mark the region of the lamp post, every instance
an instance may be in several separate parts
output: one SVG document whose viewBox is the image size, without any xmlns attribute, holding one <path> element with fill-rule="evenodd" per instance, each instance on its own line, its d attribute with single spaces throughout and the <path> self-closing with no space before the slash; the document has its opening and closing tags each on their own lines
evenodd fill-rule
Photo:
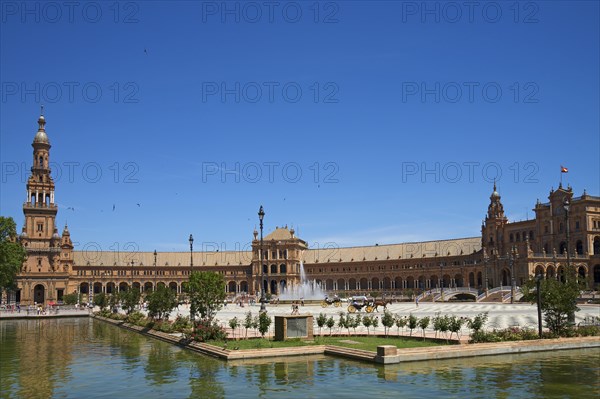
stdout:
<svg viewBox="0 0 600 399">
<path fill-rule="evenodd" d="M 155 249 L 153 254 L 154 256 L 154 291 L 158 290 L 157 289 L 157 252 Z"/>
<path fill-rule="evenodd" d="M 571 273 L 570 260 L 570 250 L 569 252 L 570 244 L 570 235 L 569 218 L 570 202 L 568 196 L 563 199 L 563 207 L 565 211 L 566 233 L 566 253 L 567 265 L 565 273 L 565 282 L 567 282 L 569 276 L 576 280 L 576 273 Z M 568 317 L 568 321 L 570 325 L 574 325 L 575 321 L 575 316 L 574 312 L 569 312 Z"/>
<path fill-rule="evenodd" d="M 191 281 L 191 275 L 193 272 L 193 244 L 194 240 L 192 235 L 191 233 L 189 237 L 190 251 L 190 277 L 188 280 L 188 282 L 190 290 L 190 319 L 192 323 L 194 323 L 195 315 L 194 317 L 195 310 L 192 299 L 193 297 L 193 291 Z"/>
<path fill-rule="evenodd" d="M 130 282 L 130 288 L 132 291 L 133 287 L 133 271 L 134 265 L 134 261 L 132 258 L 131 265 Z"/>
<path fill-rule="evenodd" d="M 260 301 L 261 303 L 260 312 L 267 312 L 265 302 L 266 302 L 264 282 L 264 278 L 263 255 L 263 220 L 265 213 L 261 204 L 258 214 L 260 225 L 260 254 L 259 261 L 260 259 L 261 281 L 261 296 Z"/>
<path fill-rule="evenodd" d="M 536 282 L 537 298 L 537 303 L 538 325 L 538 330 L 539 338 L 542 339 L 542 326 L 541 305 L 541 281 L 543 277 L 541 273 L 537 274 L 535 278 Z"/>
</svg>

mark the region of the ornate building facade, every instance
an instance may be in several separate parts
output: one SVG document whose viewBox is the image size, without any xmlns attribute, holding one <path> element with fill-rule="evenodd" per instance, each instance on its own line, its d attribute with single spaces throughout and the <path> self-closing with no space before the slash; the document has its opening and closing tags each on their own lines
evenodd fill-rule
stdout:
<svg viewBox="0 0 600 399">
<path fill-rule="evenodd" d="M 192 270 L 214 271 L 224 276 L 227 293 L 256 295 L 262 287 L 275 295 L 308 279 L 320 284 L 325 291 L 349 294 L 376 291 L 380 293 L 397 294 L 448 288 L 467 288 L 462 291 L 484 300 L 490 288 L 501 286 L 518 286 L 535 274 L 541 274 L 547 278 L 564 279 L 566 268 L 571 267 L 590 288 L 600 288 L 600 197 L 583 194 L 575 198 L 571 187 L 552 190 L 546 203 L 537 202 L 534 208 L 536 219 L 511 223 L 505 215 L 500 195 L 494 185 L 487 213 L 481 227 L 481 237 L 476 237 L 425 242 L 358 247 L 310 249 L 305 241 L 298 237 L 293 229 L 278 227 L 261 241 L 254 230 L 251 251 L 209 252 L 141 252 L 135 253 L 74 251 L 67 226 L 59 236 L 55 222 L 58 209 L 54 201 L 54 184 L 49 166 L 51 144 L 45 130 L 45 120 L 42 114 L 38 121 L 39 126 L 33 142 L 33 164 L 27 186 L 27 197 L 23 207 L 25 222 L 19 239 L 28 254 L 18 278 L 15 300 L 24 304 L 58 302 L 66 293 L 80 293 L 82 302 L 88 300 L 88 294 L 111 293 L 133 286 L 146 293 L 162 283 L 181 294 Z"/>
</svg>

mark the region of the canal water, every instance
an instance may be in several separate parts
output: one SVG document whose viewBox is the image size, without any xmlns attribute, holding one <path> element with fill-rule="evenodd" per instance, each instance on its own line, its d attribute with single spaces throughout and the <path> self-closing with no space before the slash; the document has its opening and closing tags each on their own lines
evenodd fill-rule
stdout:
<svg viewBox="0 0 600 399">
<path fill-rule="evenodd" d="M 600 349 L 578 350 L 412 363 L 401 365 L 380 366 L 332 357 L 321 356 L 281 359 L 248 360 L 228 363 L 193 353 L 163 342 L 148 338 L 93 319 L 0 320 L 0 398 L 307 398 L 466 398 L 600 398 Z"/>
</svg>

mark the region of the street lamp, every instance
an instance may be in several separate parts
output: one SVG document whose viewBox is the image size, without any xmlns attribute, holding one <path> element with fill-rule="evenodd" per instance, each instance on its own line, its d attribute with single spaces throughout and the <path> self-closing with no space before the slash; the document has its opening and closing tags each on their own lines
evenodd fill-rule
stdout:
<svg viewBox="0 0 600 399">
<path fill-rule="evenodd" d="M 132 290 L 133 288 L 133 271 L 134 265 L 134 261 L 132 258 L 131 265 L 130 283 L 131 283 L 130 289 Z"/>
<path fill-rule="evenodd" d="M 538 325 L 538 330 L 539 338 L 542 339 L 542 326 L 541 305 L 541 280 L 543 279 L 543 275 L 540 273 L 541 274 L 537 274 L 535 278 L 536 282 L 537 298 L 537 303 Z"/>
<path fill-rule="evenodd" d="M 565 211 L 566 229 L 566 251 L 567 267 L 565 273 L 565 282 L 567 281 L 570 274 L 573 279 L 576 279 L 576 273 L 571 273 L 570 260 L 570 250 L 569 252 L 570 244 L 570 235 L 569 218 L 570 202 L 568 196 L 563 199 L 563 207 Z M 572 326 L 575 322 L 575 316 L 574 312 L 570 312 L 568 316 L 568 321 Z"/>
<path fill-rule="evenodd" d="M 154 256 L 154 291 L 158 290 L 157 289 L 157 268 L 156 270 L 157 262 L 157 252 L 155 249 L 153 254 Z"/>
<path fill-rule="evenodd" d="M 260 225 L 260 255 L 259 260 L 260 258 L 261 282 L 261 296 L 260 301 L 261 303 L 260 312 L 267 312 L 265 302 L 266 302 L 265 291 L 264 277 L 263 254 L 263 220 L 265 213 L 261 204 L 258 214 Z"/>
<path fill-rule="evenodd" d="M 195 318 L 194 316 L 195 310 L 195 309 L 193 305 L 193 290 L 191 282 L 191 273 L 193 273 L 193 244 L 194 240 L 192 235 L 191 233 L 189 237 L 190 251 L 190 277 L 188 280 L 188 282 L 190 290 L 190 319 L 193 324 Z"/>
</svg>

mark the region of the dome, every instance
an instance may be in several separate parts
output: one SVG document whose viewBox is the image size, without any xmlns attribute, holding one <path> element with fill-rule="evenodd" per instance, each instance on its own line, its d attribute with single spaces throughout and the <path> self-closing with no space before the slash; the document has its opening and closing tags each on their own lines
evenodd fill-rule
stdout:
<svg viewBox="0 0 600 399">
<path fill-rule="evenodd" d="M 26 232 L 24 231 L 23 230 L 20 236 L 22 238 L 27 238 L 28 236 Z"/>
<path fill-rule="evenodd" d="M 40 115 L 38 122 L 39 126 L 38 131 L 35 136 L 34 139 L 34 143 L 50 144 L 49 141 L 48 137 L 45 131 L 45 119 L 43 115 Z"/>
</svg>

